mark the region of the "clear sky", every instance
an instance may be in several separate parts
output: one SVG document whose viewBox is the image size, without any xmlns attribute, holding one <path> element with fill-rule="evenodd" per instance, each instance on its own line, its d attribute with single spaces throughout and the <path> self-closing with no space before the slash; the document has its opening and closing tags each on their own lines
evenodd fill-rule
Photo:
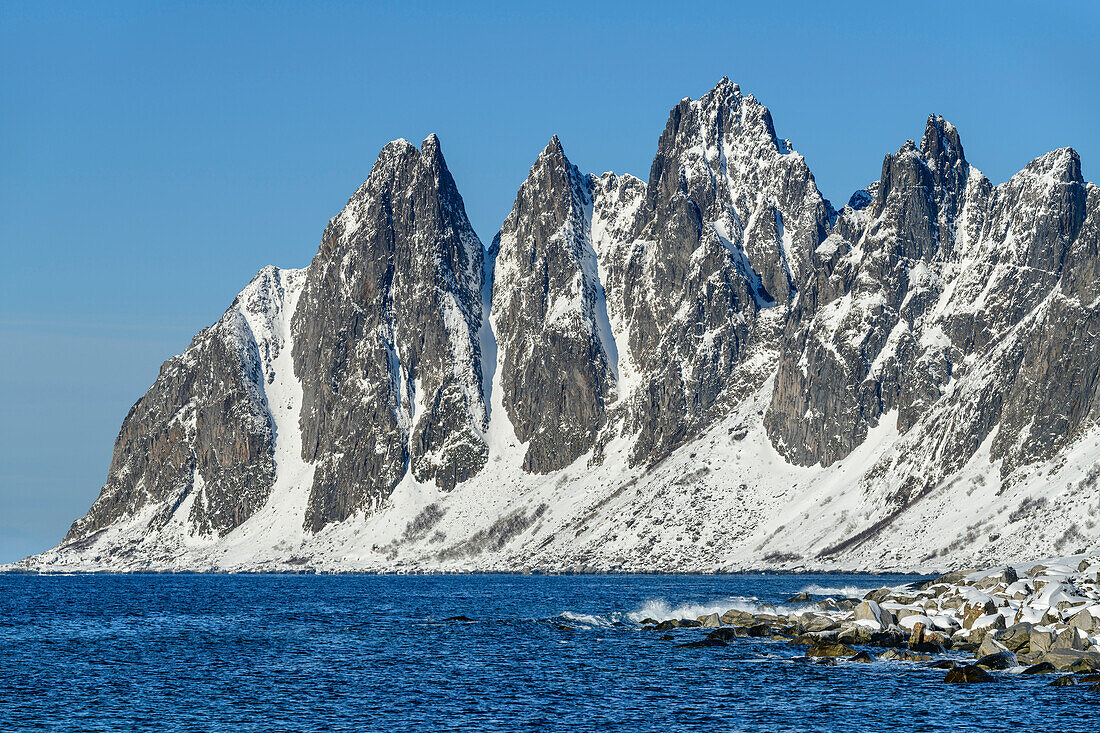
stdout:
<svg viewBox="0 0 1100 733">
<path fill-rule="evenodd" d="M 399 3 L 0 3 L 0 554 L 5 562 L 54 545 L 99 492 L 122 419 L 168 357 L 183 350 L 194 333 L 218 318 L 239 290 L 265 263 L 294 267 L 309 264 L 324 226 L 367 175 L 379 148 L 395 137 L 418 141 L 436 131 L 475 228 L 487 245 L 507 213 L 532 161 L 554 133 L 581 170 L 629 172 L 645 178 L 669 110 L 682 96 L 700 97 L 725 74 L 770 107 L 778 133 L 805 155 L 822 191 L 839 206 L 879 174 L 883 155 L 920 136 L 928 113 L 941 113 L 958 127 L 969 161 L 1000 183 L 1036 156 L 1063 145 L 1078 149 L 1087 178 L 1100 176 L 1100 15 L 1092 3 L 921 3 L 890 10 L 887 3 L 559 2 L 545 4 Z"/>
</svg>

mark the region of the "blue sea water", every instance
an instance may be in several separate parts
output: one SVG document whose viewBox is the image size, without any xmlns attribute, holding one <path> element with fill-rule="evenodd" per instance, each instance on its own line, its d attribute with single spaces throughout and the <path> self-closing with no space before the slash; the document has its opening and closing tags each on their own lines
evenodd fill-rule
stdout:
<svg viewBox="0 0 1100 733">
<path fill-rule="evenodd" d="M 462 576 L 132 575 L 50 576 L 0 575 L 0 730 L 156 731 L 673 731 L 1004 730 L 1017 726 L 1056 731 L 1100 729 L 1099 694 L 1079 687 L 1051 688 L 1048 677 L 1005 676 L 993 685 L 945 685 L 942 671 L 902 663 L 846 664 L 828 668 L 791 661 L 801 650 L 776 642 L 744 639 L 727 648 L 683 649 L 632 622 L 639 612 L 781 601 L 804 588 L 837 595 L 910 580 L 899 576 Z M 683 642 L 703 637 L 701 629 L 674 632 Z M 461 614 L 472 622 L 443 621 Z"/>
</svg>

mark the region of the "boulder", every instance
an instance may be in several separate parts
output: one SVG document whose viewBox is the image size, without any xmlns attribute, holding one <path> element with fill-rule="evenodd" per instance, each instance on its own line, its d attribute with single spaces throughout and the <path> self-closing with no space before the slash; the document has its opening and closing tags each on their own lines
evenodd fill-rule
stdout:
<svg viewBox="0 0 1100 733">
<path fill-rule="evenodd" d="M 962 623 L 963 628 L 967 629 L 971 629 L 979 618 L 996 613 L 998 609 L 993 601 L 990 600 L 983 603 L 968 603 L 963 606 Z"/>
<path fill-rule="evenodd" d="M 863 626 L 852 626 L 840 632 L 836 640 L 844 644 L 855 645 L 861 645 L 870 644 L 872 639 L 873 633 L 870 628 Z"/>
<path fill-rule="evenodd" d="M 1017 666 L 1018 663 L 1015 654 L 1009 651 L 1004 651 L 987 655 L 979 658 L 975 664 L 986 669 L 1003 670 Z"/>
<path fill-rule="evenodd" d="M 640 622 L 644 626 L 657 626 L 660 622 L 655 619 L 647 617 Z"/>
<path fill-rule="evenodd" d="M 1073 686 L 1077 685 L 1077 680 L 1071 675 L 1066 675 L 1057 678 L 1050 683 L 1050 686 Z"/>
<path fill-rule="evenodd" d="M 1032 629 L 1032 625 L 1025 622 L 1014 624 L 1014 625 L 996 634 L 995 639 L 1009 650 L 1015 652 L 1029 651 L 1030 647 L 1030 634 Z"/>
<path fill-rule="evenodd" d="M 1034 652 L 1044 652 L 1050 650 L 1055 634 L 1049 631 L 1032 628 L 1029 634 L 1029 649 Z"/>
<path fill-rule="evenodd" d="M 891 613 L 895 622 L 900 624 L 903 620 L 911 616 L 918 615 L 923 615 L 919 609 L 907 607 L 900 607 L 892 610 Z"/>
<path fill-rule="evenodd" d="M 854 620 L 861 621 L 874 621 L 884 628 L 890 626 L 894 621 L 892 614 L 884 609 L 874 600 L 865 600 L 854 607 L 852 611 Z"/>
<path fill-rule="evenodd" d="M 740 636 L 745 636 L 743 629 L 741 634 L 737 634 L 741 627 L 721 627 L 710 632 L 707 637 L 709 639 L 717 639 L 724 642 L 728 642 L 736 640 Z"/>
<path fill-rule="evenodd" d="M 677 628 L 679 627 L 679 622 L 673 618 L 668 620 L 662 621 L 655 626 L 655 630 L 660 631 L 664 631 Z"/>
<path fill-rule="evenodd" d="M 725 640 L 708 637 L 702 640 L 677 645 L 676 648 L 681 649 L 698 648 L 721 647 L 729 646 Z"/>
<path fill-rule="evenodd" d="M 880 655 L 879 659 L 883 661 L 899 661 L 912 662 L 931 661 L 931 656 L 915 652 L 905 649 L 889 649 Z"/>
<path fill-rule="evenodd" d="M 1050 662 L 1058 671 L 1088 672 L 1100 670 L 1100 654 L 1070 649 L 1053 649 L 1043 654 L 1042 661 Z"/>
<path fill-rule="evenodd" d="M 1048 674 L 1057 671 L 1053 665 L 1049 662 L 1044 661 L 1032 665 L 1023 670 L 1021 674 L 1029 675 Z"/>
<path fill-rule="evenodd" d="M 977 654 L 979 656 L 986 656 L 1009 651 L 1004 645 L 1000 643 L 991 636 L 987 636 L 978 647 Z"/>
<path fill-rule="evenodd" d="M 720 616 L 720 620 L 724 624 L 734 625 L 735 624 L 747 626 L 752 624 L 752 614 L 747 612 L 735 609 L 730 609 Z"/>
<path fill-rule="evenodd" d="M 797 626 L 801 631 L 810 633 L 827 631 L 839 628 L 840 624 L 833 619 L 826 616 L 809 613 L 800 616 Z"/>
<path fill-rule="evenodd" d="M 975 665 L 965 665 L 949 670 L 943 681 L 949 683 L 986 683 L 995 682 L 996 678 L 991 675 L 984 669 Z"/>
<path fill-rule="evenodd" d="M 1100 669 L 1100 659 L 1095 655 L 1091 655 L 1080 658 L 1068 666 L 1067 671 L 1075 673 L 1081 673 L 1094 672 Z"/>
<path fill-rule="evenodd" d="M 889 630 L 880 632 L 873 632 L 870 644 L 874 646 L 885 647 L 904 647 L 906 643 L 907 639 L 902 633 L 896 630 Z"/>
<path fill-rule="evenodd" d="M 690 619 L 680 619 L 678 624 L 680 628 L 697 628 L 703 625 L 698 621 Z"/>
<path fill-rule="evenodd" d="M 890 588 L 879 588 L 871 591 L 864 595 L 864 600 L 878 604 L 890 596 L 892 592 Z"/>
<path fill-rule="evenodd" d="M 786 603 L 804 603 L 811 602 L 814 600 L 811 594 L 804 592 L 800 592 L 786 599 Z"/>
<path fill-rule="evenodd" d="M 718 613 L 712 613 L 710 614 L 701 616 L 697 618 L 697 620 L 703 628 L 716 628 L 722 625 Z"/>
<path fill-rule="evenodd" d="M 857 652 L 846 645 L 835 642 L 830 642 L 826 641 L 811 646 L 807 651 L 806 656 L 811 657 L 851 657 Z"/>
<path fill-rule="evenodd" d="M 948 659 L 941 659 L 933 662 L 928 666 L 931 668 L 949 670 L 959 666 L 959 663 L 954 660 Z"/>
<path fill-rule="evenodd" d="M 876 661 L 875 657 L 866 651 L 861 651 L 849 658 L 849 662 L 862 663 L 872 663 Z"/>
<path fill-rule="evenodd" d="M 1086 635 L 1091 635 L 1100 629 L 1100 620 L 1092 615 L 1088 609 L 1083 609 L 1071 617 L 1068 623 L 1070 628 L 1078 629 Z"/>
<path fill-rule="evenodd" d="M 943 642 L 940 636 L 934 632 L 927 631 L 923 623 L 918 622 L 914 626 L 908 642 L 909 648 L 914 651 L 941 654 L 945 652 Z"/>
<path fill-rule="evenodd" d="M 767 637 L 772 635 L 772 631 L 770 626 L 766 624 L 757 624 L 747 627 L 748 636 L 756 638 L 760 638 Z"/>
<path fill-rule="evenodd" d="M 969 575 L 977 570 L 972 568 L 970 569 L 964 569 L 947 573 L 924 583 L 921 587 L 924 588 L 939 584 L 952 585 L 957 585 Z"/>
<path fill-rule="evenodd" d="M 1082 638 L 1075 628 L 1070 627 L 1065 629 L 1056 635 L 1051 645 L 1050 649 L 1066 649 L 1084 651 L 1088 649 L 1088 644 L 1086 640 Z"/>
</svg>

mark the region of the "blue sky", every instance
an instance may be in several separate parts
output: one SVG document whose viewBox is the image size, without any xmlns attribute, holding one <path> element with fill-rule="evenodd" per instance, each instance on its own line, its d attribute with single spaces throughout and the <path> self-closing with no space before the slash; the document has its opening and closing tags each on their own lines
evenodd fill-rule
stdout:
<svg viewBox="0 0 1100 733">
<path fill-rule="evenodd" d="M 554 133 L 581 169 L 646 175 L 668 112 L 682 96 L 700 97 L 725 74 L 771 108 L 778 133 L 805 155 L 823 193 L 840 206 L 853 191 L 878 177 L 883 156 L 921 133 L 929 112 L 943 114 L 959 128 L 969 161 L 999 183 L 1044 151 L 1069 145 L 1080 151 L 1086 177 L 1096 179 L 1100 166 L 1100 13 L 1088 3 L 962 3 L 885 8 L 882 3 L 601 3 L 564 1 L 546 5 L 436 3 L 3 3 L 0 7 L 0 300 L 0 563 L 55 544 L 99 492 L 122 419 L 168 357 L 183 350 L 194 333 L 215 320 L 259 267 L 308 265 L 324 226 L 366 176 L 380 147 L 395 137 L 418 141 L 436 131 L 478 234 L 488 243 L 508 211 L 530 164 Z"/>
</svg>

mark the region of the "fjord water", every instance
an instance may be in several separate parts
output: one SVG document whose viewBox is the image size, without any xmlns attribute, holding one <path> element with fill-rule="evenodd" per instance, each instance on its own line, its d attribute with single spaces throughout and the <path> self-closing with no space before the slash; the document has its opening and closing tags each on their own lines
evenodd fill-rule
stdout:
<svg viewBox="0 0 1100 733">
<path fill-rule="evenodd" d="M 0 729 L 10 730 L 314 731 L 419 731 L 606 730 L 613 731 L 1000 730 L 1017 724 L 1056 730 L 1088 729 L 1100 692 L 1046 686 L 1051 678 L 1008 676 L 998 685 L 944 685 L 943 671 L 891 662 L 820 667 L 790 660 L 801 650 L 775 641 L 741 640 L 727 648 L 683 649 L 634 623 L 643 614 L 683 615 L 766 602 L 779 603 L 802 589 L 840 596 L 912 578 L 857 575 L 746 576 L 436 576 L 176 575 L 0 576 Z M 703 637 L 699 628 L 673 632 L 683 642 Z M 471 622 L 443 621 L 459 614 Z"/>
</svg>

